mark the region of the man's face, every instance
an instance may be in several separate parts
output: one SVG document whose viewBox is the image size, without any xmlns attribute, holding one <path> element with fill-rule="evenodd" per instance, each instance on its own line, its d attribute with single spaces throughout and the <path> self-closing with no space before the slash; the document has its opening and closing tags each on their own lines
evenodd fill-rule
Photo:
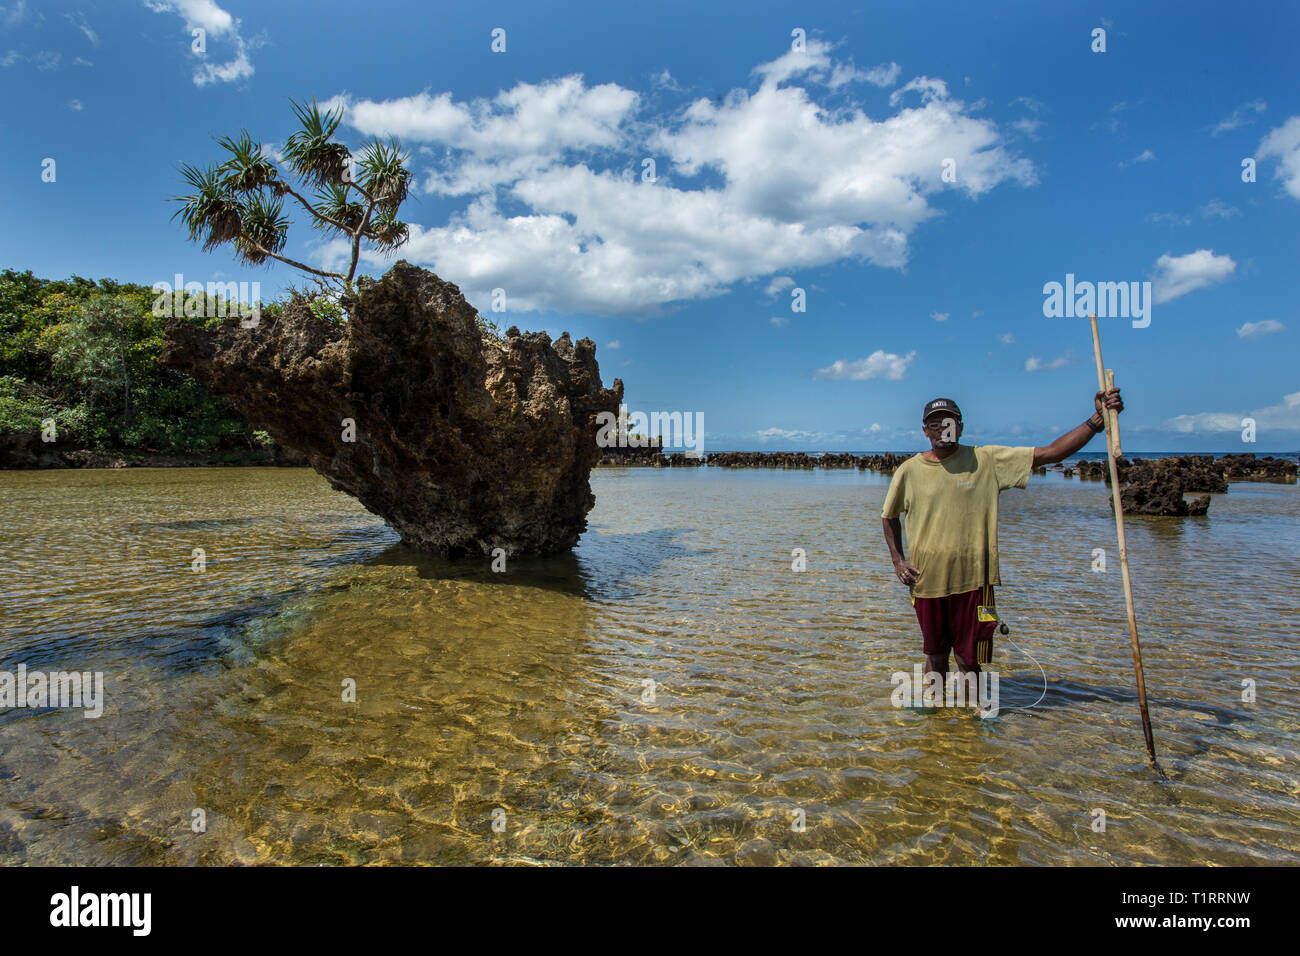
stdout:
<svg viewBox="0 0 1300 956">
<path fill-rule="evenodd" d="M 955 448 L 962 433 L 962 422 L 950 413 L 936 411 L 923 424 L 923 432 L 930 441 L 933 451 L 948 450 Z"/>
</svg>

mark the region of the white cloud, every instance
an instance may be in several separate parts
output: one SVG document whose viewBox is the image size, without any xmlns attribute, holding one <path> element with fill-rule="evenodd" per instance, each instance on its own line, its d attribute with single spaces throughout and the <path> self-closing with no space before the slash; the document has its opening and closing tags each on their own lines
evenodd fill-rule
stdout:
<svg viewBox="0 0 1300 956">
<path fill-rule="evenodd" d="M 850 64 L 838 64 L 833 67 L 827 86 L 835 88 L 850 82 L 860 81 L 883 88 L 894 86 L 901 72 L 899 64 L 892 62 L 878 65 L 866 71 L 858 70 Z"/>
<path fill-rule="evenodd" d="M 10 50 L 7 54 L 0 58 L 0 67 L 8 67 L 22 61 L 22 56 L 13 50 Z"/>
<path fill-rule="evenodd" d="M 999 341 L 1007 345 L 1015 344 L 1015 339 L 1013 334 L 1008 332 L 999 336 Z"/>
<path fill-rule="evenodd" d="M 43 50 L 34 55 L 30 58 L 32 62 L 36 64 L 37 69 L 41 71 L 48 71 L 57 69 L 61 59 L 61 54 L 56 51 L 47 51 Z"/>
<path fill-rule="evenodd" d="M 1186 226 L 1191 224 L 1191 217 L 1174 213 L 1150 213 L 1146 215 L 1145 220 L 1149 222 L 1156 223 L 1166 222 L 1171 226 Z"/>
<path fill-rule="evenodd" d="M 1285 325 L 1279 321 L 1270 319 L 1256 322 L 1246 322 L 1235 331 L 1239 337 L 1249 339 L 1258 338 L 1268 334 L 1280 333 L 1286 329 Z"/>
<path fill-rule="evenodd" d="M 793 288 L 796 284 L 794 278 L 787 276 L 775 276 L 768 284 L 763 293 L 769 298 L 774 298 L 787 288 Z"/>
<path fill-rule="evenodd" d="M 1283 125 L 1269 132 L 1261 141 L 1256 151 L 1257 158 L 1278 158 L 1277 178 L 1282 179 L 1284 188 L 1292 197 L 1300 199 L 1300 116 L 1292 116 Z"/>
<path fill-rule="evenodd" d="M 1154 152 L 1148 148 L 1132 159 L 1126 162 L 1122 161 L 1118 164 L 1122 167 L 1153 161 L 1157 158 Z"/>
<path fill-rule="evenodd" d="M 65 18 L 82 32 L 93 46 L 98 46 L 99 39 L 96 33 L 90 26 L 84 14 L 80 12 L 73 13 L 65 13 Z"/>
<path fill-rule="evenodd" d="M 947 312 L 933 312 L 929 314 L 931 318 L 938 322 L 945 322 L 951 314 Z"/>
<path fill-rule="evenodd" d="M 703 97 L 670 114 L 648 115 L 644 98 L 613 83 L 588 88 L 580 75 L 516 86 L 489 99 L 457 101 L 448 93 L 428 92 L 381 102 L 341 98 L 349 125 L 366 135 L 393 135 L 427 144 L 432 168 L 419 171 L 425 189 L 443 196 L 464 196 L 467 204 L 443 225 L 411 224 L 411 240 L 399 254 L 455 280 L 473 300 L 496 286 L 510 290 L 512 307 L 629 315 L 652 313 L 667 303 L 722 295 L 737 281 L 787 275 L 793 270 L 851 260 L 897 270 L 907 263 L 910 234 L 938 214 L 930 200 L 955 186 L 940 181 L 941 161 L 953 157 L 960 172 L 957 187 L 976 199 L 1003 183 L 1034 184 L 1033 164 L 1006 149 L 998 127 L 948 95 L 942 81 L 919 78 L 903 88 L 922 92 L 922 103 L 872 118 L 860 106 L 822 107 L 792 78 L 824 75 L 833 67 L 828 45 L 810 39 L 807 55 L 784 55 L 757 68 L 758 90 L 734 90 L 719 103 Z M 341 242 L 321 246 L 322 265 L 337 261 L 346 253 Z M 645 157 L 656 159 L 657 182 L 640 180 Z M 705 172 L 715 181 L 701 187 L 681 182 Z M 390 261 L 370 256 L 371 266 Z"/>
<path fill-rule="evenodd" d="M 617 350 L 621 348 L 621 341 L 616 339 L 611 341 L 606 344 L 605 348 L 609 350 Z"/>
<path fill-rule="evenodd" d="M 71 110 L 76 111 L 83 111 L 83 103 L 78 99 L 71 99 L 68 105 Z"/>
<path fill-rule="evenodd" d="M 755 432 L 757 438 L 765 442 L 774 439 L 780 439 L 794 441 L 809 441 L 818 439 L 824 433 L 819 433 L 800 430 L 788 430 L 772 427 Z"/>
<path fill-rule="evenodd" d="M 1231 115 L 1222 120 L 1211 129 L 1211 135 L 1216 136 L 1243 126 L 1253 124 L 1256 117 L 1252 114 L 1258 114 L 1264 112 L 1266 108 L 1266 103 L 1260 99 L 1239 106 Z"/>
<path fill-rule="evenodd" d="M 1034 372 L 1044 370 L 1053 370 L 1068 366 L 1073 362 L 1072 352 L 1067 351 L 1067 353 L 1047 362 L 1043 362 L 1036 356 L 1030 356 L 1025 362 L 1023 368 L 1024 372 Z"/>
<path fill-rule="evenodd" d="M 29 10 L 25 0 L 18 0 L 13 6 L 9 7 L 0 6 L 0 25 L 6 28 L 13 28 L 20 25 L 29 18 Z"/>
<path fill-rule="evenodd" d="M 1284 395 L 1280 404 L 1257 409 L 1244 414 L 1225 412 L 1208 412 L 1176 416 L 1163 423 L 1165 428 L 1182 433 L 1205 432 L 1240 432 L 1243 428 L 1242 419 L 1248 417 L 1254 419 L 1258 430 L 1281 431 L 1300 431 L 1300 391 Z"/>
<path fill-rule="evenodd" d="M 231 82 L 251 76 L 255 72 L 247 52 L 257 44 L 245 41 L 240 30 L 240 21 L 211 0 L 144 0 L 145 6 L 155 13 L 175 13 L 184 20 L 186 32 L 201 29 L 205 31 L 207 41 L 214 39 L 227 39 L 234 45 L 234 57 L 226 63 L 214 65 L 206 60 L 206 54 L 198 54 L 204 58 L 193 74 L 193 82 L 200 87 L 216 82 Z"/>
<path fill-rule="evenodd" d="M 652 81 L 655 85 L 660 86 L 673 91 L 680 91 L 682 88 L 672 76 L 668 69 L 664 68 L 661 72 L 652 76 Z"/>
<path fill-rule="evenodd" d="M 789 326 L 789 319 L 782 316 L 772 316 L 769 320 L 769 324 L 775 327 L 782 328 Z"/>
<path fill-rule="evenodd" d="M 1236 263 L 1227 255 L 1216 256 L 1211 250 L 1202 249 L 1179 257 L 1164 254 L 1156 261 L 1153 279 L 1153 296 L 1155 303 L 1159 304 L 1173 300 L 1195 290 L 1225 281 L 1235 271 Z"/>
<path fill-rule="evenodd" d="M 1213 218 L 1230 219 L 1240 215 L 1239 209 L 1215 198 L 1201 208 L 1201 215 L 1205 218 Z"/>
<path fill-rule="evenodd" d="M 907 368 L 915 358 L 917 352 L 911 351 L 904 356 L 877 350 L 866 358 L 853 361 L 838 360 L 831 365 L 816 372 L 814 378 L 858 381 L 879 378 L 892 381 L 901 380 Z"/>
<path fill-rule="evenodd" d="M 221 8 L 212 0 L 144 0 L 145 6 L 154 12 L 172 12 L 178 14 L 184 18 L 187 31 L 200 27 L 211 35 L 222 35 L 236 29 L 237 21 L 226 11 Z"/>
<path fill-rule="evenodd" d="M 811 81 L 820 83 L 834 89 L 852 82 L 864 82 L 880 87 L 895 86 L 902 68 L 894 62 L 880 64 L 868 70 L 858 70 L 851 60 L 835 63 L 830 54 L 836 45 L 812 37 L 807 40 L 804 51 L 791 50 L 774 60 L 755 67 L 752 73 L 761 78 L 764 85 L 770 84 L 775 87 L 797 76 L 805 75 Z"/>
<path fill-rule="evenodd" d="M 1028 118 L 1022 118 L 1011 123 L 1010 126 L 1018 132 L 1032 140 L 1038 140 L 1038 132 L 1044 124 L 1039 120 Z"/>
</svg>

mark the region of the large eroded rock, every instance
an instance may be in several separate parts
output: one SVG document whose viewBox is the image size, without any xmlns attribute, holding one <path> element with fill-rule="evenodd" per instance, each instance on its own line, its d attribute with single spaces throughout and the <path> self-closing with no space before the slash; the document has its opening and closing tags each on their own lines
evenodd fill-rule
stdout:
<svg viewBox="0 0 1300 956">
<path fill-rule="evenodd" d="M 210 330 L 179 319 L 168 323 L 163 363 L 190 373 L 212 391 L 225 396 L 257 427 L 266 429 L 277 441 L 306 455 L 312 467 L 391 525 L 411 545 L 451 556 L 489 554 L 499 546 L 510 555 L 554 553 L 576 545 L 595 500 L 587 478 L 598 455 L 596 414 L 605 411 L 616 414 L 624 392 L 621 380 L 604 389 L 590 338 L 571 343 L 567 332 L 553 343 L 545 332 L 522 334 L 512 327 L 502 340 L 479 332 L 475 311 L 454 285 L 402 260 L 379 281 L 362 281 L 346 325 L 315 316 L 306 300 L 294 299 L 277 317 L 263 316 L 258 326 L 245 329 L 233 318 Z M 347 419 L 354 423 L 354 441 L 347 441 Z"/>
</svg>

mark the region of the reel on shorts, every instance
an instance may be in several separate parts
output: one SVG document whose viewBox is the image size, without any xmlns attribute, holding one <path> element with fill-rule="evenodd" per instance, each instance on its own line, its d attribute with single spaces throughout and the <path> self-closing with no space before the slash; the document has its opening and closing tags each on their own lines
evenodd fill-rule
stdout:
<svg viewBox="0 0 1300 956">
<path fill-rule="evenodd" d="M 980 605 L 977 609 L 977 619 L 982 623 L 997 622 L 999 626 L 996 630 L 1003 635 L 1009 634 L 1009 627 L 998 615 L 996 607 L 991 605 Z"/>
</svg>

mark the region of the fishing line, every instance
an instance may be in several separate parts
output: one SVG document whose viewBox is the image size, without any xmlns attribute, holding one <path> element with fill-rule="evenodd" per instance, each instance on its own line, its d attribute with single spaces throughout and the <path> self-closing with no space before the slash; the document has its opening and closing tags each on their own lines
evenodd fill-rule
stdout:
<svg viewBox="0 0 1300 956">
<path fill-rule="evenodd" d="M 1038 668 L 1043 677 L 1043 690 L 1039 697 L 1033 704 L 1017 707 L 1000 708 L 1000 710 L 1005 710 L 1028 709 L 1034 707 L 1044 699 L 1047 691 L 1047 680 L 1045 671 L 1041 665 L 1029 654 L 1007 636 L 1003 634 L 1003 638 L 1025 656 L 1029 658 Z"/>
</svg>

